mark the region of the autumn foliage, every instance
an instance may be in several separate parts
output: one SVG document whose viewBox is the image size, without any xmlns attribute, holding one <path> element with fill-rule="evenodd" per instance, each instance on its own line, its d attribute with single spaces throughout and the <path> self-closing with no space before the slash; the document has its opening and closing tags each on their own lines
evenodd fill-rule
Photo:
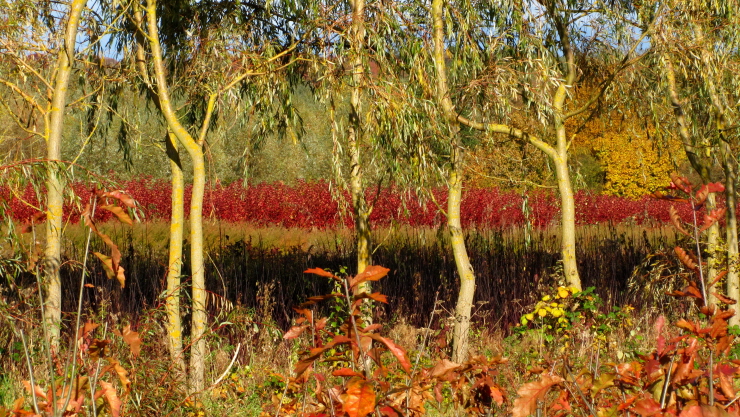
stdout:
<svg viewBox="0 0 740 417">
<path fill-rule="evenodd" d="M 204 205 L 204 216 L 229 222 L 246 222 L 258 225 L 277 225 L 287 227 L 316 228 L 353 227 L 348 195 L 342 202 L 333 198 L 329 182 L 300 182 L 294 185 L 278 183 L 251 185 L 247 187 L 238 182 L 225 186 L 214 184 L 207 187 Z M 539 192 L 526 195 L 492 188 L 482 189 L 468 189 L 464 191 L 461 211 L 463 227 L 502 228 L 522 225 L 528 222 L 537 227 L 546 227 L 557 221 L 559 212 L 557 196 L 551 193 Z M 670 221 L 669 202 L 646 196 L 636 200 L 581 192 L 576 195 L 576 221 L 581 224 L 633 222 L 639 224 L 655 221 L 665 223 Z M 445 221 L 431 198 L 421 198 L 412 192 L 392 187 L 379 190 L 379 195 L 369 195 L 370 200 L 376 202 L 371 217 L 371 224 L 382 227 L 394 224 L 437 227 Z M 131 195 L 135 195 L 140 209 L 146 219 L 170 219 L 170 185 L 166 182 L 149 178 L 120 183 L 120 189 Z M 9 198 L 10 210 L 17 221 L 28 222 L 38 213 L 38 205 L 33 189 L 4 191 L 3 196 Z M 79 201 L 88 201 L 92 191 L 79 183 L 72 187 Z M 75 223 L 83 210 L 81 205 L 67 207 L 65 218 Z M 440 207 L 445 207 L 447 192 L 441 188 L 431 191 Z M 690 208 L 678 207 L 678 213 L 685 221 L 690 219 Z M 101 221 L 114 217 L 115 213 L 109 212 L 98 215 Z M 186 205 L 189 204 L 190 189 L 186 189 Z"/>
</svg>

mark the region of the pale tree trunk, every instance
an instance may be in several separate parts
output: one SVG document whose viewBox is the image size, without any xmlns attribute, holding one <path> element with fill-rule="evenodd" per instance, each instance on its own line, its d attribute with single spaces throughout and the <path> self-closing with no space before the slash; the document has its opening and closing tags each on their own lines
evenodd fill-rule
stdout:
<svg viewBox="0 0 740 417">
<path fill-rule="evenodd" d="M 563 265 L 563 273 L 569 285 L 582 291 L 582 286 L 577 267 L 575 230 L 575 205 L 574 196 L 569 174 L 569 169 L 567 163 L 567 153 L 566 153 L 553 160 L 555 167 L 561 206 L 561 253 Z"/>
<path fill-rule="evenodd" d="M 739 256 L 737 219 L 736 214 L 736 183 L 737 177 L 735 161 L 726 133 L 726 127 L 733 125 L 732 120 L 728 120 L 728 115 L 723 101 L 712 76 L 715 73 L 709 51 L 706 47 L 702 47 L 700 56 L 705 67 L 703 75 L 704 82 L 708 88 L 712 104 L 716 113 L 716 127 L 719 134 L 719 150 L 725 175 L 726 219 L 727 268 L 726 283 L 726 292 L 728 297 L 740 302 L 740 271 L 738 267 Z M 737 303 L 731 307 L 735 310 L 735 315 L 729 319 L 729 325 L 740 325 L 740 307 Z M 694 27 L 697 41 L 700 45 L 704 40 L 703 29 L 696 23 Z M 707 207 L 707 211 L 716 208 L 716 203 L 713 207 Z M 719 229 L 719 225 L 716 223 L 712 225 Z"/>
<path fill-rule="evenodd" d="M 447 223 L 451 238 L 451 245 L 456 266 L 460 280 L 460 287 L 455 312 L 455 322 L 453 332 L 453 350 L 452 361 L 459 363 L 467 361 L 469 346 L 469 335 L 470 321 L 475 292 L 475 274 L 469 259 L 460 218 L 462 193 L 463 152 L 459 142 L 459 124 L 454 106 L 449 96 L 449 89 L 447 81 L 444 54 L 443 0 L 433 0 L 432 5 L 432 15 L 434 30 L 434 59 L 437 78 L 437 102 L 442 109 L 450 125 L 451 157 L 451 165 L 447 174 L 448 190 Z"/>
<path fill-rule="evenodd" d="M 184 183 L 179 154 L 177 150 L 177 139 L 173 133 L 168 132 L 166 145 L 171 168 L 171 215 L 169 241 L 169 251 L 166 298 L 168 346 L 171 359 L 176 365 L 181 375 L 185 375 L 185 363 L 182 350 L 182 329 L 180 309 L 180 296 L 183 243 L 184 217 Z"/>
<path fill-rule="evenodd" d="M 353 86 L 351 96 L 351 106 L 348 136 L 348 142 L 350 157 L 350 192 L 352 201 L 355 223 L 355 230 L 357 242 L 357 273 L 363 272 L 371 263 L 371 240 L 369 218 L 369 212 L 364 194 L 363 183 L 363 174 L 360 149 L 361 150 L 363 135 L 361 97 L 363 78 L 364 73 L 362 55 L 364 47 L 365 30 L 364 25 L 364 0 L 352 0 L 352 25 L 351 29 L 352 61 L 351 59 Z M 370 292 L 370 282 L 367 281 L 357 288 L 357 292 Z"/>
<path fill-rule="evenodd" d="M 683 105 L 680 99 L 676 82 L 673 64 L 670 58 L 664 56 L 662 60 L 664 64 L 665 75 L 667 82 L 667 92 L 673 108 L 677 123 L 679 134 L 682 140 L 685 152 L 690 163 L 701 179 L 704 184 L 711 182 L 710 171 L 709 167 L 703 161 L 694 145 L 694 139 L 690 132 Z M 718 273 L 718 264 L 717 257 L 718 245 L 720 233 L 719 224 L 715 223 L 706 232 L 708 244 L 707 263 L 708 267 L 707 274 L 705 278 L 706 282 L 713 282 Z M 707 210 L 713 210 L 716 206 L 716 198 L 713 192 L 707 198 Z M 718 303 L 717 298 L 710 292 L 707 296 L 708 298 L 707 303 L 713 305 Z"/>
<path fill-rule="evenodd" d="M 167 286 L 165 298 L 168 321 L 166 327 L 169 353 L 172 360 L 181 376 L 185 375 L 186 370 L 182 346 L 182 320 L 180 310 L 180 297 L 184 220 L 184 181 L 176 137 L 169 128 L 165 141 L 166 151 L 171 166 L 171 220 L 170 224 Z M 135 34 L 136 44 L 136 65 L 141 77 L 149 92 L 153 95 L 160 110 L 156 89 L 151 80 L 146 65 L 146 56 L 144 48 L 145 39 L 140 31 Z M 134 21 L 137 27 L 143 31 L 143 17 L 141 13 L 140 5 L 136 4 L 134 8 Z"/>
<path fill-rule="evenodd" d="M 168 127 L 187 151 L 192 161 L 193 167 L 193 182 L 190 212 L 190 233 L 191 251 L 190 255 L 192 279 L 192 310 L 191 349 L 189 373 L 189 389 L 192 394 L 204 390 L 204 379 L 206 346 L 203 337 L 207 323 L 204 261 L 203 254 L 202 208 L 205 186 L 205 166 L 202 148 L 197 142 L 180 123 L 173 109 L 169 95 L 158 31 L 156 11 L 156 0 L 147 0 L 147 8 L 148 36 L 156 78 L 157 92 L 161 110 L 167 122 Z"/>
<path fill-rule="evenodd" d="M 712 283 L 721 270 L 720 254 L 722 250 L 720 239 L 721 232 L 719 222 L 714 222 L 706 232 L 707 240 L 707 270 L 706 279 L 707 283 Z M 705 209 L 709 212 L 717 208 L 716 197 L 716 193 L 710 193 L 707 198 Z M 716 305 L 718 301 L 717 297 L 712 292 L 708 292 L 707 296 L 708 300 L 708 304 Z M 703 183 L 711 182 L 707 180 Z"/>
<path fill-rule="evenodd" d="M 453 161 L 448 178 L 447 224 L 450 234 L 452 248 L 458 274 L 460 278 L 460 287 L 455 310 L 455 322 L 453 332 L 453 348 L 452 361 L 461 363 L 467 360 L 469 348 L 469 339 L 470 323 L 476 285 L 474 271 L 469 259 L 465 243 L 461 220 L 462 182 L 462 150 L 455 146 L 452 152 Z"/>
<path fill-rule="evenodd" d="M 554 11 L 550 11 L 554 23 L 560 38 L 560 43 L 565 59 L 565 79 L 560 82 L 553 98 L 553 120 L 556 137 L 555 154 L 550 157 L 555 166 L 556 176 L 561 203 L 561 250 L 564 276 L 566 280 L 571 287 L 581 290 L 582 286 L 577 266 L 575 230 L 575 205 L 568 164 L 568 140 L 566 132 L 565 121 L 569 117 L 565 112 L 565 105 L 569 91 L 575 82 L 577 73 L 574 55 L 566 22 L 558 15 Z"/>
<path fill-rule="evenodd" d="M 725 141 L 720 144 L 723 157 L 725 176 L 726 208 L 726 228 L 727 252 L 727 265 L 726 288 L 727 296 L 737 301 L 740 301 L 740 272 L 738 263 L 740 260 L 740 256 L 738 250 L 738 232 L 736 207 L 737 203 L 736 198 L 736 185 L 737 177 L 735 163 L 730 147 Z M 740 314 L 736 303 L 733 307 L 736 313 L 729 321 L 730 325 L 740 325 Z"/>
<path fill-rule="evenodd" d="M 63 194 L 64 182 L 60 172 L 61 166 L 53 161 L 61 161 L 61 144 L 64 125 L 64 117 L 68 87 L 75 54 L 75 45 L 80 17 L 86 3 L 86 0 L 74 0 L 71 5 L 65 30 L 63 42 L 58 55 L 56 76 L 52 96 L 47 139 L 47 158 L 49 165 L 47 184 L 46 241 L 44 266 L 46 298 L 45 305 L 45 324 L 48 330 L 47 335 L 50 345 L 54 349 L 58 349 L 61 324 L 61 282 L 60 277 L 62 229 L 63 225 Z"/>
</svg>

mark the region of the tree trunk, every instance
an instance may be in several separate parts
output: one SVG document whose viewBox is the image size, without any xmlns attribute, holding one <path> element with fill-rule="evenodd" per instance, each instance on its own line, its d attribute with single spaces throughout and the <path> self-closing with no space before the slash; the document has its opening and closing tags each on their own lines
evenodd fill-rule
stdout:
<svg viewBox="0 0 740 417">
<path fill-rule="evenodd" d="M 737 176 L 734 158 L 729 145 L 723 141 L 720 145 L 720 150 L 722 154 L 725 174 L 726 216 L 727 263 L 726 290 L 727 296 L 737 301 L 740 301 L 740 271 L 738 263 L 740 260 L 740 256 L 738 252 L 738 233 L 736 207 L 737 203 L 736 196 L 736 186 Z M 730 325 L 740 325 L 740 312 L 736 303 L 733 307 L 735 311 L 735 315 L 729 319 Z"/>
<path fill-rule="evenodd" d="M 59 270 L 61 263 L 61 244 L 63 220 L 63 194 L 64 182 L 60 171 L 62 167 L 53 161 L 61 160 L 61 144 L 64 125 L 64 116 L 66 105 L 66 99 L 70 76 L 74 62 L 75 45 L 80 17 L 86 3 L 86 0 L 74 0 L 71 4 L 63 42 L 59 52 L 56 75 L 51 104 L 47 142 L 48 177 L 47 182 L 46 242 L 44 266 L 46 299 L 44 314 L 48 340 L 53 349 L 58 349 L 61 321 L 61 283 Z"/>
<path fill-rule="evenodd" d="M 569 286 L 582 290 L 582 286 L 577 267 L 575 227 L 575 204 L 573 191 L 570 179 L 567 161 L 567 153 L 556 158 L 553 158 L 559 190 L 561 207 L 561 251 L 564 275 Z"/>
<path fill-rule="evenodd" d="M 177 150 L 177 139 L 174 134 L 168 132 L 166 146 L 171 168 L 171 183 L 172 187 L 171 196 L 171 216 L 169 242 L 169 253 L 167 283 L 166 306 L 168 321 L 167 327 L 168 343 L 171 359 L 176 364 L 181 375 L 185 375 L 185 364 L 182 349 L 182 329 L 180 309 L 180 295 L 184 221 L 184 183 L 179 154 Z"/>
<path fill-rule="evenodd" d="M 204 389 L 205 356 L 206 346 L 203 337 L 207 320 L 205 308 L 206 299 L 204 262 L 203 253 L 202 208 L 205 186 L 205 166 L 202 148 L 197 142 L 180 123 L 174 111 L 170 100 L 158 32 L 156 12 L 156 0 L 147 0 L 147 18 L 149 39 L 156 78 L 157 91 L 161 110 L 167 122 L 168 127 L 187 151 L 192 161 L 193 167 L 193 182 L 190 211 L 190 233 L 191 251 L 190 255 L 192 279 L 192 310 L 191 349 L 189 375 L 189 389 L 191 393 L 199 392 Z"/>
<path fill-rule="evenodd" d="M 707 265 L 707 270 L 705 278 L 705 283 L 712 283 L 722 268 L 719 261 L 719 256 L 722 250 L 720 239 L 720 226 L 719 222 L 714 222 L 706 232 L 707 240 L 707 255 L 706 259 Z M 708 213 L 717 208 L 716 193 L 710 193 L 707 198 L 706 203 L 706 209 Z M 708 304 L 713 305 L 718 305 L 718 298 L 711 292 L 707 292 Z M 708 179 L 705 183 L 709 183 Z"/>
<path fill-rule="evenodd" d="M 458 274 L 460 278 L 460 288 L 455 310 L 455 322 L 453 332 L 453 349 L 452 360 L 457 363 L 463 363 L 468 359 L 470 321 L 476 286 L 474 271 L 470 262 L 466 247 L 460 218 L 461 212 L 462 188 L 462 150 L 456 147 L 453 151 L 453 163 L 448 178 L 447 224 L 451 237 L 451 245 Z M 457 131 L 452 134 L 457 135 Z"/>
<path fill-rule="evenodd" d="M 352 200 L 355 222 L 357 245 L 357 273 L 363 272 L 367 266 L 371 264 L 371 241 L 369 219 L 369 212 L 365 199 L 363 187 L 363 176 L 360 153 L 363 135 L 361 100 L 362 84 L 364 76 L 362 54 L 364 47 L 365 30 L 364 25 L 364 0 L 352 0 L 352 24 L 351 33 L 352 55 L 352 69 L 353 87 L 351 97 L 351 107 L 348 137 L 350 157 L 350 191 Z M 357 288 L 357 292 L 369 292 L 371 283 L 367 281 Z"/>
<path fill-rule="evenodd" d="M 459 124 L 456 111 L 449 95 L 444 54 L 443 0 L 433 0 L 432 5 L 432 15 L 434 31 L 434 59 L 437 76 L 437 87 L 436 96 L 438 104 L 442 109 L 450 125 L 451 163 L 448 174 L 448 194 L 447 223 L 451 236 L 451 245 L 456 266 L 460 280 L 460 289 L 456 306 L 455 321 L 453 333 L 453 361 L 461 363 L 467 360 L 469 341 L 470 320 L 475 291 L 475 276 L 465 244 L 464 235 L 460 219 L 462 194 L 463 154 L 459 141 Z"/>
</svg>

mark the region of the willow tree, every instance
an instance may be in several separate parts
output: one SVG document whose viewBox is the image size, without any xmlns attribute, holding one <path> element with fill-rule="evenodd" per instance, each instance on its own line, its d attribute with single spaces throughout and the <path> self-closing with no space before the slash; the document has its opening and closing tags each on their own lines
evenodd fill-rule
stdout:
<svg viewBox="0 0 740 417">
<path fill-rule="evenodd" d="M 740 40 L 734 28 L 740 23 L 737 2 L 696 2 L 677 0 L 660 2 L 653 7 L 663 7 L 666 12 L 654 41 L 657 75 L 661 88 L 655 88 L 653 100 L 657 105 L 666 102 L 672 111 L 672 117 L 663 123 L 663 127 L 669 134 L 674 132 L 681 140 L 692 167 L 704 184 L 721 179 L 712 174 L 716 165 L 724 173 L 726 208 L 726 252 L 722 255 L 719 223 L 714 223 L 707 233 L 708 273 L 705 280 L 713 282 L 720 269 L 727 269 L 726 290 L 728 296 L 736 300 L 740 298 L 740 277 L 736 209 L 737 163 L 735 155 L 738 143 L 738 132 L 734 127 L 737 122 L 737 110 L 730 104 L 738 101 L 737 87 L 739 83 L 737 51 Z M 708 198 L 707 211 L 715 209 L 717 205 L 713 192 Z M 736 314 L 731 320 L 732 324 L 740 324 L 740 317 Z M 709 293 L 710 302 L 717 302 L 716 296 Z"/>
<path fill-rule="evenodd" d="M 203 261 L 202 221 L 203 199 L 206 182 L 206 156 L 209 150 L 209 135 L 227 125 L 253 122 L 255 134 L 264 136 L 295 127 L 297 118 L 289 102 L 290 83 L 287 71 L 297 59 L 299 39 L 285 39 L 282 24 L 287 19 L 300 20 L 291 8 L 277 10 L 249 4 L 195 2 L 181 3 L 175 8 L 148 0 L 141 12 L 135 3 L 130 19 L 136 29 L 130 39 L 134 44 L 132 60 L 140 81 L 165 120 L 167 129 L 166 148 L 172 170 L 172 217 L 170 225 L 170 238 L 167 299 L 168 321 L 167 331 L 171 357 L 184 369 L 179 296 L 182 255 L 182 240 L 184 220 L 183 203 L 183 175 L 178 146 L 186 150 L 192 163 L 193 183 L 189 220 L 190 224 L 190 272 L 192 276 L 192 318 L 190 335 L 189 390 L 194 393 L 204 388 L 206 312 L 205 273 Z M 254 123 L 253 117 L 264 117 Z"/>
<path fill-rule="evenodd" d="M 438 154 L 448 187 L 447 217 L 461 286 L 456 307 L 453 353 L 455 360 L 463 360 L 467 354 L 467 340 L 475 286 L 475 276 L 469 261 L 459 220 L 464 158 L 467 147 L 463 136 L 479 135 L 495 142 L 514 140 L 544 152 L 553 166 L 560 196 L 562 242 L 561 247 L 564 276 L 568 285 L 581 289 L 576 259 L 575 222 L 575 205 L 568 160 L 569 147 L 577 132 L 568 132 L 566 122 L 585 115 L 586 119 L 605 104 L 620 72 L 638 58 L 634 51 L 645 35 L 624 30 L 610 17 L 623 11 L 617 6 L 608 6 L 599 2 L 570 2 L 548 1 L 526 3 L 505 1 L 489 4 L 433 0 L 429 9 L 422 3 L 414 3 L 403 16 L 403 27 L 409 43 L 419 49 L 421 60 L 412 58 L 408 72 L 412 81 L 420 86 L 424 97 L 431 98 L 437 103 L 437 110 L 430 109 L 423 98 L 415 100 L 415 106 L 426 112 L 430 126 L 437 126 L 437 132 L 426 135 L 428 144 L 435 142 L 439 134 L 448 139 L 448 144 L 430 145 L 423 154 L 433 154 L 445 148 L 447 155 Z M 596 92 L 584 100 L 575 101 L 572 90 L 584 86 Z M 583 32 L 586 20 L 594 31 L 589 38 Z"/>
<path fill-rule="evenodd" d="M 69 2 L 57 4 L 46 1 L 31 1 L 3 2 L 0 14 L 3 18 L 4 26 L 0 36 L 0 56 L 7 71 L 0 79 L 1 92 L 0 102 L 22 132 L 27 135 L 26 141 L 39 137 L 45 141 L 47 170 L 46 177 L 46 196 L 43 208 L 46 215 L 46 236 L 43 269 L 45 297 L 43 308 L 47 337 L 52 347 L 58 348 L 61 320 L 62 289 L 60 275 L 63 221 L 63 207 L 67 164 L 63 163 L 61 154 L 70 90 L 74 91 L 74 108 L 90 106 L 90 97 L 100 96 L 102 89 L 101 85 L 85 92 L 93 79 L 84 80 L 85 68 L 80 58 L 90 59 L 90 55 L 98 54 L 100 44 L 94 40 L 103 34 L 95 24 L 86 25 L 84 35 L 77 35 L 82 21 L 86 4 L 85 0 L 73 0 Z M 84 87 L 72 89 L 71 85 Z"/>
<path fill-rule="evenodd" d="M 487 53 L 497 58 L 490 65 L 493 71 L 510 71 L 512 84 L 502 88 L 507 96 L 490 97 L 494 100 L 509 100 L 516 109 L 520 121 L 507 120 L 502 123 L 485 121 L 486 115 L 473 109 L 458 106 L 455 118 L 461 125 L 493 135 L 505 135 L 533 146 L 546 154 L 553 167 L 560 199 L 561 251 L 564 277 L 569 285 L 579 289 L 582 285 L 576 261 L 575 204 L 569 164 L 569 148 L 579 129 L 568 132 L 569 119 L 586 118 L 608 103 L 615 84 L 623 70 L 640 58 L 636 51 L 652 26 L 634 30 L 614 17 L 631 11 L 620 2 L 542 0 L 529 3 L 503 2 L 478 12 L 498 19 L 485 26 L 470 27 L 462 12 L 449 12 L 446 25 L 456 25 L 453 38 L 449 34 L 436 44 L 448 44 L 452 57 L 451 61 L 464 60 L 466 56 Z M 583 100 L 575 100 L 573 90 L 581 87 L 591 88 L 595 93 Z M 439 74 L 445 67 L 446 61 L 435 51 Z M 471 85 L 470 90 L 485 89 Z"/>
</svg>

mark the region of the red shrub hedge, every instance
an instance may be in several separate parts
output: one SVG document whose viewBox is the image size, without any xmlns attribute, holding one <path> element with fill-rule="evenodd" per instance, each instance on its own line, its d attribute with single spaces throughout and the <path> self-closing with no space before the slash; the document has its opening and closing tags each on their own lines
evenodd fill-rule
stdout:
<svg viewBox="0 0 740 417">
<path fill-rule="evenodd" d="M 322 182 L 300 182 L 294 185 L 285 185 L 281 183 L 258 184 L 245 187 L 238 182 L 225 186 L 210 184 L 207 188 L 204 206 L 204 216 L 232 222 L 248 222 L 260 225 L 275 225 L 304 228 L 330 228 L 345 225 L 351 228 L 352 223 L 348 194 L 342 193 L 347 215 L 342 216 L 339 204 L 333 199 L 329 184 Z M 438 189 L 432 191 L 434 198 L 420 201 L 414 193 L 392 187 L 381 190 L 376 200 L 375 190 L 368 191 L 368 201 L 377 201 L 371 217 L 373 226 L 383 226 L 396 223 L 418 226 L 437 226 L 445 220 L 436 205 L 446 209 L 446 190 Z M 646 197 L 636 200 L 578 192 L 576 196 L 577 223 L 592 224 L 603 222 L 617 223 L 630 221 L 640 224 L 646 221 L 669 222 L 668 211 L 671 202 Z M 462 222 L 465 227 L 498 228 L 522 225 L 526 220 L 523 196 L 517 193 L 495 189 L 467 189 L 464 193 L 462 208 Z M 121 182 L 121 188 L 137 200 L 146 219 L 170 218 L 170 186 L 167 181 L 147 178 Z M 558 222 L 559 206 L 557 195 L 553 193 L 537 192 L 529 195 L 526 203 L 529 220 L 538 228 Z M 18 220 L 25 220 L 35 213 L 37 204 L 33 191 L 29 187 L 21 198 L 14 198 L 6 189 L 0 194 L 9 204 L 13 217 Z M 81 184 L 73 184 L 72 188 L 81 201 L 87 201 L 92 191 Z M 80 211 L 70 206 L 64 210 L 69 220 L 75 223 Z M 676 204 L 683 219 L 690 220 L 690 210 L 683 204 Z M 186 191 L 186 214 L 190 196 L 189 187 Z"/>
</svg>

